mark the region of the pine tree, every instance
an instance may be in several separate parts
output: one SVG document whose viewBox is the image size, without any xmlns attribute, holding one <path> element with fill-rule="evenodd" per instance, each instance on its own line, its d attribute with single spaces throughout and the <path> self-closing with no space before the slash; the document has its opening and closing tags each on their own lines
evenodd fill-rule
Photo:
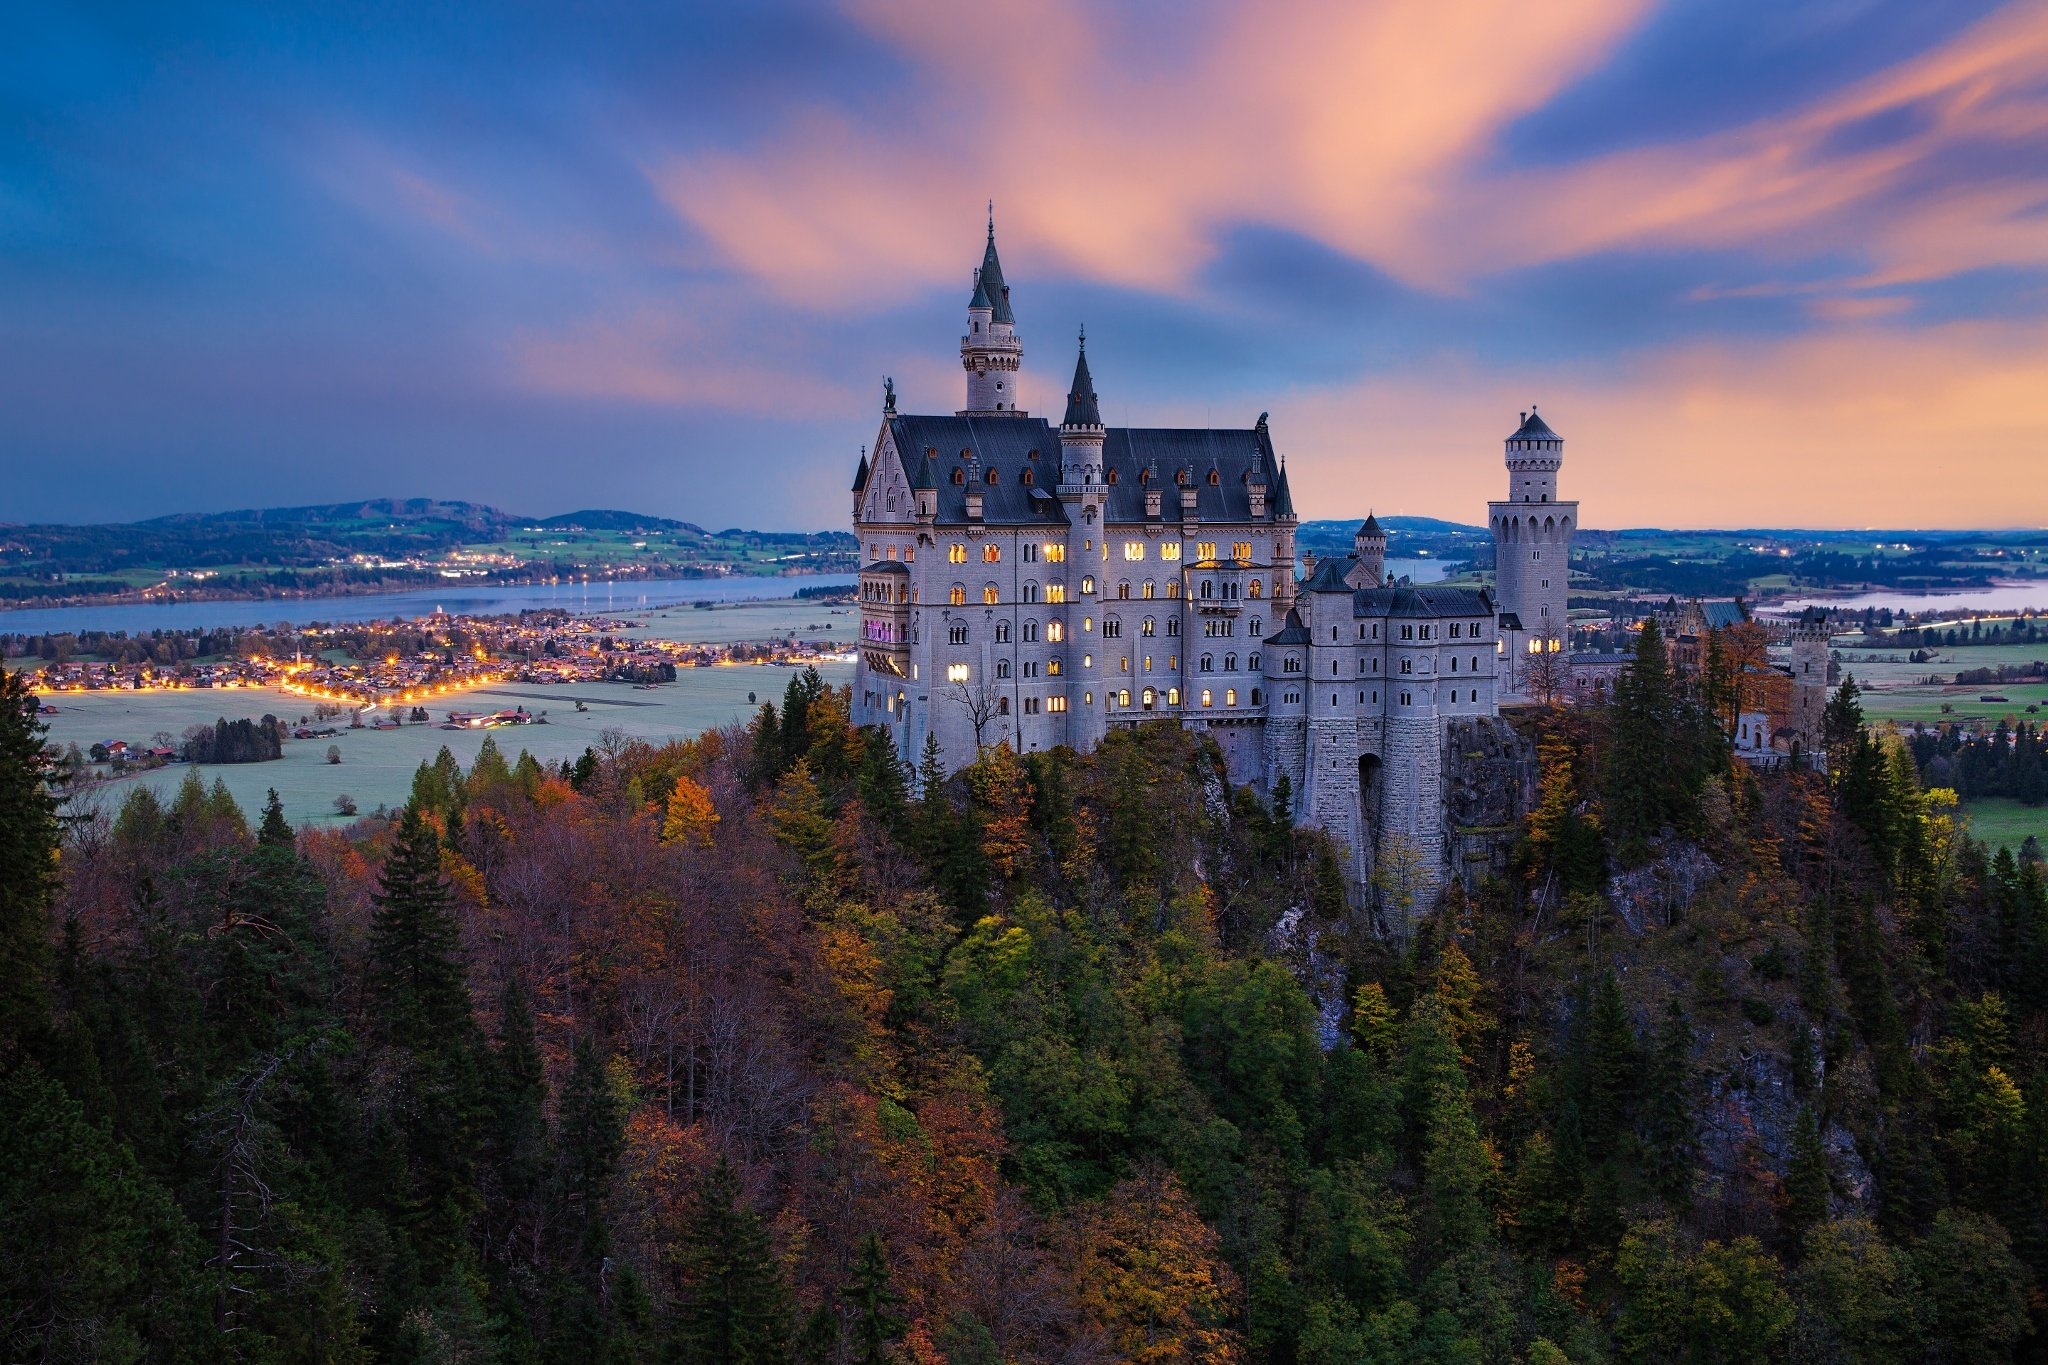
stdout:
<svg viewBox="0 0 2048 1365">
<path fill-rule="evenodd" d="M 291 849 L 295 843 L 295 836 L 282 811 L 280 800 L 275 788 L 269 788 L 258 832 L 258 845 L 264 847 Z"/>
<path fill-rule="evenodd" d="M 1643 1105 L 1643 1122 L 1645 1157 L 1650 1180 L 1668 1205 L 1682 1209 L 1687 1201 L 1697 1156 L 1696 1127 L 1691 1099 L 1693 1031 L 1683 1009 L 1675 998 L 1669 1002 L 1649 1059 Z"/>
<path fill-rule="evenodd" d="M 790 1356 L 794 1304 L 760 1217 L 740 1204 L 737 1178 L 722 1156 L 707 1178 L 691 1212 L 682 1240 L 683 1277 L 688 1299 L 676 1325 L 685 1359 L 725 1365 L 785 1365 Z"/>
<path fill-rule="evenodd" d="M 523 979 L 514 973 L 507 981 L 501 996 L 498 1033 L 492 1057 L 490 1090 L 491 1125 L 486 1146 L 502 1204 L 515 1207 L 531 1194 L 542 1172 L 547 1136 L 545 1113 L 547 1090 L 544 1061 L 537 1041 L 534 1015 Z"/>
<path fill-rule="evenodd" d="M 605 1206 L 624 1146 L 624 1111 L 599 1054 L 587 1035 L 577 1038 L 570 1077 L 561 1092 L 555 1158 L 556 1223 L 575 1240 L 575 1253 L 593 1272 L 610 1250 Z"/>
<path fill-rule="evenodd" d="M 1646 850 L 1647 841 L 1673 820 L 1672 757 L 1677 739 L 1678 708 L 1660 629 L 1653 617 L 1640 630 L 1631 664 L 1616 683 L 1612 707 L 1613 727 L 1606 765 L 1603 798 L 1605 821 L 1625 860 L 1638 860 Z"/>
<path fill-rule="evenodd" d="M 50 910 L 54 894 L 59 836 L 55 800 L 48 794 L 41 776 L 43 726 L 38 715 L 39 703 L 21 674 L 0 666 L 0 1074 L 46 1039 L 49 1027 Z"/>
<path fill-rule="evenodd" d="M 859 798 L 873 820 L 892 835 L 900 838 L 906 829 L 909 801 L 907 777 L 893 740 L 884 730 L 871 726 L 861 753 L 861 761 L 856 776 L 856 788 Z"/>
<path fill-rule="evenodd" d="M 1829 1163 L 1818 1121 L 1811 1107 L 1802 1107 L 1795 1125 L 1786 1176 L 1783 1222 L 1789 1240 L 1796 1246 L 1807 1231 L 1827 1219 L 1830 1199 L 1830 1176 Z"/>
<path fill-rule="evenodd" d="M 1580 1099 L 1587 1149 L 1596 1162 L 1615 1154 L 1626 1125 L 1626 1109 L 1635 1092 L 1638 1069 L 1636 1040 L 1615 974 L 1609 969 L 1599 979 L 1586 1006 Z"/>
<path fill-rule="evenodd" d="M 408 1050 L 431 1052 L 465 1039 L 472 1020 L 450 887 L 442 873 L 440 841 L 418 808 L 408 806 L 400 818 L 393 847 L 381 870 L 371 937 L 371 983 L 379 1024 L 388 1042 Z"/>
<path fill-rule="evenodd" d="M 893 1359 L 889 1343 L 901 1335 L 907 1323 L 893 1311 L 902 1301 L 891 1285 L 891 1273 L 885 1246 L 880 1235 L 872 1231 L 862 1237 L 844 1297 L 854 1314 L 853 1331 L 854 1360 L 857 1365 L 886 1365 Z"/>
</svg>

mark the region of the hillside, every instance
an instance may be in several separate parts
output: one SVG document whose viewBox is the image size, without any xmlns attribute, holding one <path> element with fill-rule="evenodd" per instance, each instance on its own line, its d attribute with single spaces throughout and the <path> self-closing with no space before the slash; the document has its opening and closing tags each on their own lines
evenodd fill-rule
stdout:
<svg viewBox="0 0 2048 1365">
<path fill-rule="evenodd" d="M 1212 741 L 1165 723 L 1113 734 L 1095 754 L 988 752 L 965 772 L 909 771 L 810 674 L 747 727 L 661 747 L 625 743 L 554 771 L 487 747 L 468 773 L 448 757 L 420 769 L 404 816 L 297 834 L 192 781 L 168 807 L 139 790 L 116 815 L 59 833 L 38 805 L 24 710 L 0 707 L 0 885 L 9 888 L 0 1030 L 0 1258 L 12 1358 L 59 1357 L 57 1337 L 138 1343 L 127 1358 L 379 1359 L 1352 1365 L 1356 1362 L 1923 1362 L 2032 1360 L 2048 1311 L 2048 902 L 2039 861 L 1986 855 L 1894 736 L 1864 728 L 1851 687 L 1829 709 L 1828 775 L 1736 765 L 1702 703 L 1666 671 L 1654 626 L 1612 707 L 1536 710 L 1516 720 L 1540 755 L 1541 786 L 1503 870 L 1429 896 L 1392 840 L 1371 887 L 1347 891 L 1328 845 L 1250 789 L 1230 789 Z"/>
<path fill-rule="evenodd" d="M 589 509 L 546 517 L 515 515 L 487 505 L 457 501 L 375 499 L 357 503 L 169 515 L 133 523 L 96 525 L 0 525 L 0 602 L 94 602 L 139 597 L 224 597 L 384 590 L 460 576 L 514 582 L 590 574 L 653 576 L 847 570 L 854 567 L 855 539 L 848 533 L 708 532 L 694 523 L 618 510 Z"/>
</svg>

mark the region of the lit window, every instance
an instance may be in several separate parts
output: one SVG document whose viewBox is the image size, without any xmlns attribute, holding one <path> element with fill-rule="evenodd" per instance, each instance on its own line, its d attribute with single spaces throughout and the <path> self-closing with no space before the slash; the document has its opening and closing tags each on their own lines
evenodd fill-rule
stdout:
<svg viewBox="0 0 2048 1365">
<path fill-rule="evenodd" d="M 968 561 L 965 544 L 955 543 L 948 546 L 948 563 L 962 564 Z"/>
<path fill-rule="evenodd" d="M 1083 659 L 1083 664 L 1084 668 L 1091 668 L 1093 664 L 1092 654 L 1084 654 Z"/>
<path fill-rule="evenodd" d="M 1093 595 L 1095 591 L 1095 580 L 1092 575 L 1083 575 L 1080 590 L 1083 595 Z"/>
<path fill-rule="evenodd" d="M 993 584 L 987 584 L 983 590 L 983 601 L 985 605 L 996 605 L 999 600 L 999 594 L 997 586 Z"/>
<path fill-rule="evenodd" d="M 1119 600 L 1128 600 L 1130 597 L 1130 583 L 1126 580 L 1120 580 L 1117 586 L 1117 596 Z"/>
<path fill-rule="evenodd" d="M 1177 687 L 1168 687 L 1166 696 L 1168 705 L 1176 706 L 1180 704 L 1180 694 Z"/>
<path fill-rule="evenodd" d="M 1253 551 L 1252 542 L 1234 542 L 1232 548 L 1232 557 L 1238 564 L 1248 564 L 1252 561 Z"/>
<path fill-rule="evenodd" d="M 966 600 L 964 586 L 955 584 L 951 589 L 949 596 L 950 604 L 955 606 L 964 605 Z"/>
<path fill-rule="evenodd" d="M 1067 698 L 1059 696 L 1046 699 L 1045 707 L 1046 711 L 1052 713 L 1063 713 L 1067 711 Z"/>
<path fill-rule="evenodd" d="M 1129 707 L 1131 703 L 1131 692 L 1127 689 L 1121 689 L 1114 694 L 1116 706 Z"/>
<path fill-rule="evenodd" d="M 1092 617 L 1084 616 L 1082 624 L 1084 633 L 1092 633 L 1093 627 Z"/>
<path fill-rule="evenodd" d="M 1149 638 L 1155 636 L 1155 622 L 1153 618 L 1147 617 L 1141 622 L 1141 636 Z"/>
<path fill-rule="evenodd" d="M 1148 600 L 1156 598 L 1156 585 L 1152 580 L 1147 580 L 1142 584 L 1141 597 Z"/>
<path fill-rule="evenodd" d="M 1171 561 L 1178 561 L 1181 557 L 1181 545 L 1177 542 L 1166 542 L 1160 546 L 1160 556 L 1162 560 Z"/>
<path fill-rule="evenodd" d="M 1237 704 L 1237 690 L 1234 688 L 1225 689 L 1225 706 L 1234 708 Z"/>
<path fill-rule="evenodd" d="M 1060 583 L 1051 583 L 1046 585 L 1045 594 L 1045 600 L 1049 603 L 1060 603 L 1065 602 L 1064 585 Z"/>
<path fill-rule="evenodd" d="M 1001 561 L 1001 549 L 999 545 L 994 543 L 988 543 L 983 546 L 982 558 L 984 563 L 997 563 Z"/>
<path fill-rule="evenodd" d="M 1066 559 L 1066 546 L 1062 543 L 1048 543 L 1044 548 L 1046 562 L 1053 563 L 1064 563 Z"/>
<path fill-rule="evenodd" d="M 1166 586 L 1166 598 L 1176 600 L 1180 597 L 1180 584 L 1178 580 L 1169 580 Z"/>
<path fill-rule="evenodd" d="M 1200 694 L 1200 705 L 1205 708 L 1213 706 L 1213 694 L 1211 690 L 1207 689 L 1203 689 Z"/>
<path fill-rule="evenodd" d="M 1046 625 L 1046 639 L 1050 642 L 1057 643 L 1062 641 L 1064 637 L 1064 623 L 1058 620 L 1051 620 Z"/>
<path fill-rule="evenodd" d="M 948 665 L 946 673 L 947 680 L 952 683 L 965 683 L 969 677 L 969 667 L 965 662 Z"/>
<path fill-rule="evenodd" d="M 1249 596 L 1254 600 L 1260 600 L 1263 596 L 1263 580 L 1254 577 L 1249 584 Z"/>
<path fill-rule="evenodd" d="M 1063 672 L 1063 662 L 1058 658 L 1054 658 L 1047 661 L 1046 670 L 1048 676 L 1061 676 Z"/>
<path fill-rule="evenodd" d="M 1148 672 L 1153 671 L 1154 665 L 1154 657 L 1149 655 L 1144 657 L 1143 662 L 1144 670 Z"/>
<path fill-rule="evenodd" d="M 1143 541 L 1126 541 L 1123 548 L 1123 558 L 1128 561 L 1142 561 L 1145 557 L 1145 547 Z"/>
<path fill-rule="evenodd" d="M 1216 558 L 1216 542 L 1197 542 L 1196 557 L 1199 562 L 1213 562 Z"/>
</svg>

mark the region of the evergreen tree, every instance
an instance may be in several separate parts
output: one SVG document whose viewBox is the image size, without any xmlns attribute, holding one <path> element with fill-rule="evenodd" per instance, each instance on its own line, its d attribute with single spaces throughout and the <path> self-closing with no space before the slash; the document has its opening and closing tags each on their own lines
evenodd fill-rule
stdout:
<svg viewBox="0 0 2048 1365">
<path fill-rule="evenodd" d="M 793 1311 L 791 1295 L 760 1217 L 740 1204 L 737 1177 L 721 1156 L 700 1191 L 682 1238 L 683 1279 L 688 1298 L 677 1325 L 684 1359 L 714 1365 L 783 1365 L 790 1360 Z"/>
<path fill-rule="evenodd" d="M 900 838 L 905 831 L 909 805 L 908 782 L 893 739 L 880 727 L 868 727 L 855 784 L 859 798 L 873 820 L 893 836 Z"/>
<path fill-rule="evenodd" d="M 21 674 L 0 665 L 0 1074 L 43 1043 L 49 1029 L 50 908 L 54 893 L 59 835 L 55 803 L 42 782 L 42 726 L 38 701 Z"/>
<path fill-rule="evenodd" d="M 1789 1239 L 1796 1245 L 1807 1231 L 1827 1219 L 1831 1193 L 1829 1163 L 1818 1121 L 1811 1107 L 1802 1107 L 1795 1125 L 1785 1185 L 1784 1225 Z"/>
<path fill-rule="evenodd" d="M 381 869 L 371 939 L 371 983 L 378 1024 L 389 1043 L 416 1052 L 433 1052 L 465 1040 L 472 1020 L 450 887 L 442 872 L 440 840 L 419 810 L 409 805 L 400 818 L 394 844 Z"/>
<path fill-rule="evenodd" d="M 1682 1208 L 1687 1201 L 1697 1156 L 1696 1127 L 1691 1096 L 1693 1029 L 1676 997 L 1669 1002 L 1649 1059 L 1643 1103 L 1644 1148 L 1648 1174 L 1659 1194 L 1673 1207 Z"/>
<path fill-rule="evenodd" d="M 1660 630 L 1654 618 L 1645 622 L 1637 638 L 1632 662 L 1617 681 L 1612 706 L 1612 734 L 1606 760 L 1603 796 L 1605 820 L 1625 861 L 1640 861 L 1649 839 L 1685 815 L 1681 805 L 1686 764 L 1677 760 L 1685 738 L 1680 732 L 1680 707 Z"/>
<path fill-rule="evenodd" d="M 886 1365 L 894 1358 L 889 1343 L 899 1337 L 908 1323 L 894 1312 L 902 1301 L 891 1285 L 891 1274 L 885 1246 L 880 1235 L 871 1231 L 861 1239 L 844 1297 L 854 1314 L 853 1329 L 854 1362 L 858 1365 Z"/>
<path fill-rule="evenodd" d="M 1615 974 L 1610 969 L 1601 975 L 1585 1008 L 1580 1094 L 1582 1121 L 1589 1153 L 1596 1162 L 1615 1155 L 1626 1127 L 1627 1108 L 1636 1091 L 1639 1063 L 1635 1037 Z"/>
<path fill-rule="evenodd" d="M 608 1253 L 609 1239 L 605 1216 L 607 1196 L 624 1148 L 624 1112 L 601 1058 L 588 1036 L 576 1039 L 571 1074 L 560 1096 L 555 1161 L 557 1224 L 574 1239 L 577 1256 L 594 1271 Z"/>
<path fill-rule="evenodd" d="M 261 819 L 258 834 L 258 844 L 264 847 L 290 849 L 295 845 L 295 836 L 282 811 L 281 803 L 275 788 L 269 788 Z"/>
</svg>

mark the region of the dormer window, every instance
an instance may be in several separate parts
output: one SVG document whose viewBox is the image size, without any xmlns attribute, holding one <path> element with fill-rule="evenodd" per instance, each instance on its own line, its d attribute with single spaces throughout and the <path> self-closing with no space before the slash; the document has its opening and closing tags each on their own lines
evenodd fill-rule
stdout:
<svg viewBox="0 0 2048 1365">
<path fill-rule="evenodd" d="M 1034 482 L 1034 471 L 1027 467 L 1021 471 L 1020 478 L 1020 483 L 1025 486 L 1031 486 Z"/>
<path fill-rule="evenodd" d="M 964 469 L 957 468 L 952 471 L 952 481 L 954 485 L 959 486 L 964 485 L 966 481 Z"/>
<path fill-rule="evenodd" d="M 999 476 L 998 471 L 994 468 L 990 468 L 986 473 L 985 482 L 990 485 L 996 485 L 999 480 Z"/>
<path fill-rule="evenodd" d="M 1113 485 L 1119 483 L 1119 474 L 1116 469 L 1112 468 L 1106 472 L 1105 479 L 1107 484 Z"/>
<path fill-rule="evenodd" d="M 1208 476 L 1208 484 L 1213 487 L 1220 486 L 1221 479 L 1219 471 L 1212 468 Z"/>
</svg>

